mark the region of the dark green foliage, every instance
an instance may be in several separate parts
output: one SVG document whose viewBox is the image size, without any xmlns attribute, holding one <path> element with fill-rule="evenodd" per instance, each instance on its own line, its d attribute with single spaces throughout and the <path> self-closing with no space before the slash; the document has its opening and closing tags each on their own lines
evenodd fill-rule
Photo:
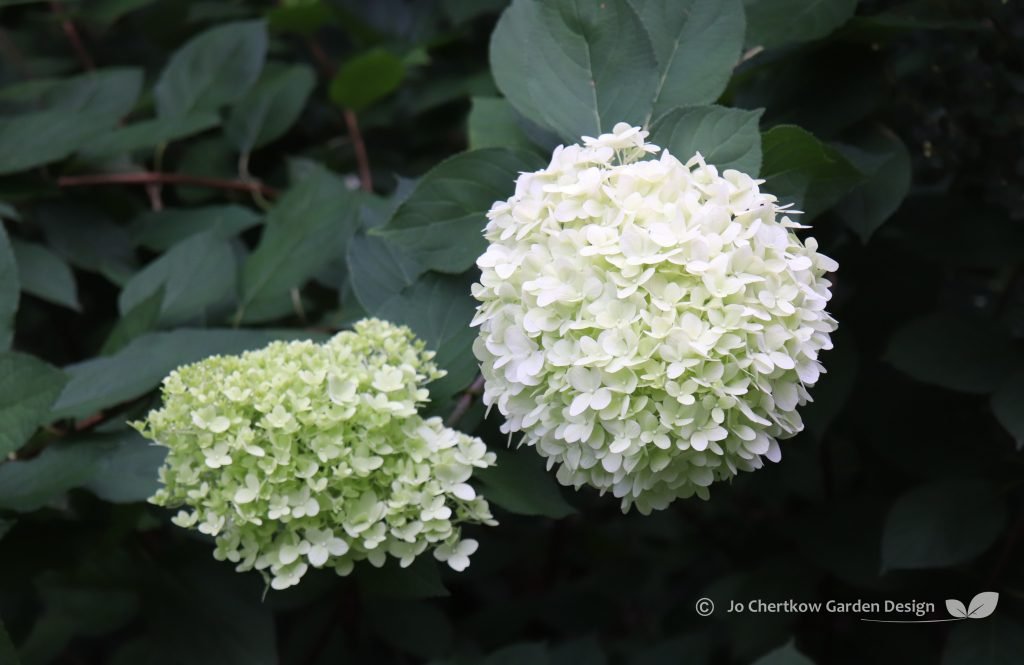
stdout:
<svg viewBox="0 0 1024 665">
<path fill-rule="evenodd" d="M 1024 660 L 1024 284 L 1024 19 L 1017 3 L 998 0 L 373 0 L 91 0 L 59 3 L 0 0 L 0 560 L 0 665 L 335 665 L 342 663 L 485 665 L 908 665 L 1016 665 Z M 500 416 L 479 403 L 471 289 L 487 207 L 511 194 L 517 172 L 539 169 L 555 145 L 611 129 L 619 121 L 648 124 L 654 140 L 684 161 L 699 150 L 710 163 L 763 177 L 764 188 L 801 211 L 824 251 L 840 263 L 830 309 L 841 323 L 799 437 L 782 443 L 783 461 L 653 515 L 620 514 L 616 499 L 560 488 L 539 457 L 499 432 Z M 179 364 L 293 338 L 321 339 L 368 314 L 407 324 L 434 349 L 448 376 L 432 385 L 430 411 L 485 439 L 500 461 L 473 481 L 493 503 L 500 527 L 469 530 L 481 545 L 466 573 L 456 574 L 426 556 L 406 568 L 359 565 L 349 579 L 314 570 L 296 589 L 266 594 L 263 579 L 212 559 L 209 538 L 170 525 L 170 513 L 147 505 L 163 453 L 125 426 L 157 403 L 158 382 Z M 928 601 L 945 620 L 947 598 L 966 605 L 985 590 L 1000 593 L 992 617 L 909 626 L 866 623 L 853 613 L 729 614 L 729 602 Z M 718 607 L 710 618 L 694 611 L 703 596 Z"/>
</svg>

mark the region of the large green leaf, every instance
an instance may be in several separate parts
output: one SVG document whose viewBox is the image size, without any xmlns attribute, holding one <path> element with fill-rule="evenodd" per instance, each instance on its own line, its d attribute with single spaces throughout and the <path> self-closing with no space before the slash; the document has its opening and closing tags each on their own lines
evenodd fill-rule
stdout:
<svg viewBox="0 0 1024 665">
<path fill-rule="evenodd" d="M 154 93 L 158 113 L 162 116 L 182 115 L 197 110 L 215 110 L 240 98 L 256 81 L 263 67 L 268 45 L 266 26 L 264 21 L 245 21 L 221 25 L 210 29 L 193 38 L 172 55 L 156 82 Z"/>
<path fill-rule="evenodd" d="M 315 168 L 285 194 L 268 214 L 260 244 L 243 265 L 241 293 L 243 311 L 261 306 L 262 302 L 273 300 L 292 289 L 300 287 L 333 259 L 344 256 L 346 245 L 358 222 L 358 199 L 340 177 L 322 168 Z"/>
<path fill-rule="evenodd" d="M 278 68 L 264 73 L 263 77 L 232 108 L 225 126 L 226 135 L 241 153 L 248 153 L 254 149 L 262 147 L 284 135 L 299 117 L 316 83 L 315 73 L 307 65 L 295 65 L 285 68 Z"/>
<path fill-rule="evenodd" d="M 1024 449 L 1024 369 L 1009 376 L 993 394 L 991 402 L 993 411 L 996 417 L 1006 430 L 1014 437 L 1018 450 Z"/>
<path fill-rule="evenodd" d="M 814 665 L 814 662 L 797 650 L 792 641 L 784 645 L 763 656 L 756 661 L 753 665 Z"/>
<path fill-rule="evenodd" d="M 496 450 L 497 464 L 493 467 L 476 471 L 474 475 L 483 485 L 483 494 L 491 502 L 513 513 L 526 515 L 562 518 L 577 511 L 566 502 L 552 474 L 545 471 L 543 461 L 533 450 L 522 448 L 516 451 Z"/>
<path fill-rule="evenodd" d="M 767 181 L 761 189 L 777 196 L 782 204 L 794 204 L 795 209 L 804 211 L 799 221 L 808 222 L 833 205 L 862 180 L 862 174 L 841 153 L 820 141 L 807 131 L 794 126 L 779 125 L 762 134 L 763 155 L 761 177 Z"/>
<path fill-rule="evenodd" d="M 749 111 L 718 106 L 696 106 L 671 110 L 658 120 L 651 131 L 650 141 L 668 150 L 684 163 L 699 151 L 707 163 L 715 165 L 720 172 L 726 169 L 736 169 L 756 178 L 761 166 L 761 136 L 757 127 L 762 110 Z"/>
<path fill-rule="evenodd" d="M 981 620 L 967 620 L 956 625 L 949 633 L 942 656 L 941 665 L 1018 665 L 1024 650 L 1024 627 L 1012 619 L 1005 616 L 994 616 Z"/>
<path fill-rule="evenodd" d="M 134 249 L 125 227 L 115 224 L 103 213 L 73 201 L 63 201 L 35 206 L 36 220 L 42 228 L 50 249 L 74 266 L 83 270 L 100 273 L 115 284 L 123 284 L 135 271 Z"/>
<path fill-rule="evenodd" d="M 219 125 L 221 120 L 215 113 L 207 111 L 196 111 L 181 115 L 156 118 L 121 127 L 90 140 L 81 148 L 81 152 L 91 158 L 127 153 L 143 149 L 149 149 L 176 140 L 195 135 Z"/>
<path fill-rule="evenodd" d="M 537 147 L 532 143 L 519 125 L 517 112 L 505 99 L 494 97 L 473 97 L 471 109 L 468 118 L 468 130 L 469 148 L 473 150 L 491 147 L 500 147 L 534 151 Z"/>
<path fill-rule="evenodd" d="M 1019 357 L 1012 344 L 1007 333 L 990 320 L 947 312 L 938 312 L 909 322 L 897 329 L 890 339 L 885 358 L 890 364 L 919 381 L 969 393 L 990 393 L 1012 369 Z"/>
<path fill-rule="evenodd" d="M 883 569 L 922 569 L 947 567 L 970 561 L 987 550 L 994 543 L 1004 527 L 1006 516 L 1005 506 L 1002 500 L 994 494 L 989 484 L 979 480 L 963 479 L 949 479 L 918 487 L 901 496 L 892 507 L 886 520 L 881 544 Z"/>
<path fill-rule="evenodd" d="M 61 371 L 45 362 L 27 354 L 11 352 L 0 352 L 0 460 L 15 451 L 25 443 L 40 424 L 46 421 L 51 406 L 68 379 Z"/>
<path fill-rule="evenodd" d="M 502 15 L 492 35 L 490 57 L 494 79 L 501 91 L 517 110 L 529 119 L 553 130 L 564 140 L 575 143 L 582 136 L 596 136 L 622 121 L 640 126 L 649 117 L 658 86 L 658 63 L 646 28 L 627 0 L 603 0 L 599 2 L 516 0 Z"/>
<path fill-rule="evenodd" d="M 305 339 L 311 336 L 298 330 L 257 330 L 193 329 L 183 328 L 172 331 L 142 335 L 111 356 L 90 359 L 64 368 L 70 379 L 53 407 L 50 418 L 80 418 L 142 395 L 156 387 L 170 371 L 184 364 L 195 362 L 211 355 L 236 353 L 261 347 L 276 339 Z"/>
<path fill-rule="evenodd" d="M 17 86 L 11 86 L 0 91 L 0 98 L 14 98 L 26 104 L 25 110 L 46 111 L 59 110 L 94 113 L 111 117 L 113 124 L 132 110 L 141 92 L 144 78 L 142 69 L 131 67 L 108 67 L 61 79 L 41 80 L 32 80 Z"/>
<path fill-rule="evenodd" d="M 743 45 L 745 26 L 744 10 L 741 0 L 629 0 L 648 32 L 658 64 L 658 82 L 647 119 L 656 119 L 674 107 L 698 105 L 714 102 L 722 94 L 739 59 Z"/>
<path fill-rule="evenodd" d="M 15 316 L 18 308 L 20 297 L 20 290 L 18 270 L 14 254 L 7 234 L 2 223 L 0 223 L 0 351 L 10 348 L 14 333 Z"/>
<path fill-rule="evenodd" d="M 383 49 L 374 49 L 347 60 L 338 71 L 330 85 L 329 94 L 332 101 L 343 108 L 360 111 L 394 91 L 401 83 L 405 74 L 405 66 L 399 57 Z"/>
<path fill-rule="evenodd" d="M 193 235 L 182 241 L 134 275 L 125 285 L 118 300 L 119 311 L 124 315 L 149 298 L 159 289 L 164 289 L 159 320 L 164 324 L 171 325 L 199 317 L 212 307 L 230 301 L 236 289 L 236 267 L 235 256 L 229 241 L 218 238 L 212 230 Z"/>
<path fill-rule="evenodd" d="M 853 164 L 868 175 L 867 179 L 851 191 L 836 207 L 836 212 L 850 228 L 866 243 L 874 232 L 897 210 L 910 190 L 912 172 L 910 154 L 900 138 L 888 130 L 877 130 L 870 134 L 855 148 L 848 148 L 843 151 Z"/>
<path fill-rule="evenodd" d="M 165 251 L 188 237 L 200 232 L 209 231 L 215 238 L 227 240 L 246 230 L 260 224 L 261 216 L 250 208 L 232 204 L 190 208 L 168 208 L 157 212 L 151 211 L 144 213 L 135 219 L 131 224 L 130 233 L 134 242 L 154 251 Z"/>
<path fill-rule="evenodd" d="M 383 236 L 428 268 L 447 273 L 460 273 L 471 267 L 487 245 L 481 234 L 486 222 L 486 213 L 494 202 L 506 199 L 514 190 L 514 183 L 520 172 L 536 170 L 542 166 L 540 158 L 532 154 L 489 147 L 460 154 L 442 162 L 422 177 L 411 194 L 398 208 L 391 220 L 382 227 L 374 229 L 370 233 Z"/>
<path fill-rule="evenodd" d="M 73 273 L 66 262 L 43 245 L 12 239 L 11 245 L 17 265 L 20 284 L 23 291 L 47 301 L 78 311 L 82 308 L 78 299 L 77 289 Z"/>
<path fill-rule="evenodd" d="M 378 308 L 389 299 L 400 294 L 402 290 L 413 285 L 425 270 L 416 260 L 381 237 L 360 234 L 354 237 L 349 245 L 347 257 L 351 283 L 356 296 L 365 308 Z"/>
<path fill-rule="evenodd" d="M 857 0 L 744 0 L 747 18 L 746 43 L 752 47 L 761 46 L 767 48 L 815 40 L 825 37 L 852 17 L 857 5 Z"/>
</svg>

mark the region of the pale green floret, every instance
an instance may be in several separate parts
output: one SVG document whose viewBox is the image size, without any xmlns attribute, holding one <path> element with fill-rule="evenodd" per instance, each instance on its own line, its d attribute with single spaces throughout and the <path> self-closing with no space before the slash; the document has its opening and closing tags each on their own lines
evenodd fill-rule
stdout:
<svg viewBox="0 0 1024 665">
<path fill-rule="evenodd" d="M 621 122 L 608 134 L 555 150 L 548 168 L 519 176 L 514 197 L 494 203 L 484 235 L 490 244 L 478 261 L 482 277 L 472 290 L 480 305 L 473 323 L 481 328 L 474 349 L 486 381 L 483 401 L 506 415 L 505 432 L 523 432 L 523 441 L 547 458 L 563 485 L 592 486 L 620 497 L 624 511 L 634 504 L 643 512 L 664 508 L 673 500 L 695 495 L 707 499 L 710 485 L 782 457 L 778 442 L 803 428 L 797 408 L 811 398 L 808 392 L 823 371 L 818 352 L 829 349 L 836 322 L 826 311 L 830 282 L 823 276 L 838 266 L 818 251 L 815 239 L 799 240 L 789 212 L 747 175 L 731 169 L 721 173 L 698 154 L 684 162 L 644 141 L 648 132 Z"/>
<path fill-rule="evenodd" d="M 457 571 L 465 568 L 477 542 L 461 538 L 460 523 L 495 524 L 488 505 L 469 484 L 473 469 L 493 466 L 495 457 L 480 440 L 445 427 L 439 418 L 422 419 L 416 408 L 429 397 L 425 384 L 444 375 L 409 329 L 373 319 L 357 322 L 354 332 L 342 332 L 323 345 L 309 341 L 275 342 L 262 349 L 237 356 L 215 356 L 173 371 L 163 382 L 163 406 L 133 425 L 145 436 L 170 449 L 159 475 L 164 486 L 149 500 L 156 505 L 183 508 L 171 521 L 216 537 L 215 558 L 236 563 L 239 571 L 255 569 L 269 573 L 273 589 L 295 585 L 310 566 L 331 568 L 346 576 L 360 559 L 381 567 L 389 554 L 405 567 L 428 548 Z"/>
</svg>

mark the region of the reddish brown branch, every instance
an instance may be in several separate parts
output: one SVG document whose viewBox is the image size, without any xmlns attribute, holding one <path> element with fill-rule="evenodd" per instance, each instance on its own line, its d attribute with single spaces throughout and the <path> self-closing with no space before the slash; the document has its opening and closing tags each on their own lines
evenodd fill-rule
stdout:
<svg viewBox="0 0 1024 665">
<path fill-rule="evenodd" d="M 133 185 L 143 185 L 160 184 L 193 186 L 225 190 L 248 192 L 258 192 L 267 197 L 276 197 L 278 193 L 276 189 L 255 180 L 237 180 L 213 178 L 186 174 L 155 172 L 129 172 L 127 173 L 110 173 L 60 177 L 57 182 L 58 186 L 65 187 L 124 184 Z"/>
<path fill-rule="evenodd" d="M 95 70 L 95 62 L 86 48 L 74 22 L 68 15 L 64 8 L 62 3 L 57 1 L 52 1 L 50 4 L 51 9 L 61 22 L 61 27 L 73 49 L 82 67 L 87 70 Z"/>
<path fill-rule="evenodd" d="M 477 376 L 473 383 L 462 394 L 459 398 L 454 409 L 448 418 L 446 424 L 450 427 L 454 426 L 468 411 L 476 399 L 483 393 L 484 385 L 484 378 L 481 376 Z"/>
</svg>

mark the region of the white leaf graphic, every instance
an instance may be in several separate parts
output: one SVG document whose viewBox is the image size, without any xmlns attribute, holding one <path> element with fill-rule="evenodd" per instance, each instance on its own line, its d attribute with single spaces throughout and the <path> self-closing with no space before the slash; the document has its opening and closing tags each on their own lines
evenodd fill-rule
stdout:
<svg viewBox="0 0 1024 665">
<path fill-rule="evenodd" d="M 967 617 L 973 619 L 979 619 L 987 617 L 991 615 L 997 607 L 999 595 L 997 592 L 981 592 L 970 601 Z"/>
<path fill-rule="evenodd" d="M 954 599 L 946 599 L 946 606 L 947 610 L 952 616 L 960 618 L 967 618 L 967 609 L 961 601 Z"/>
</svg>

